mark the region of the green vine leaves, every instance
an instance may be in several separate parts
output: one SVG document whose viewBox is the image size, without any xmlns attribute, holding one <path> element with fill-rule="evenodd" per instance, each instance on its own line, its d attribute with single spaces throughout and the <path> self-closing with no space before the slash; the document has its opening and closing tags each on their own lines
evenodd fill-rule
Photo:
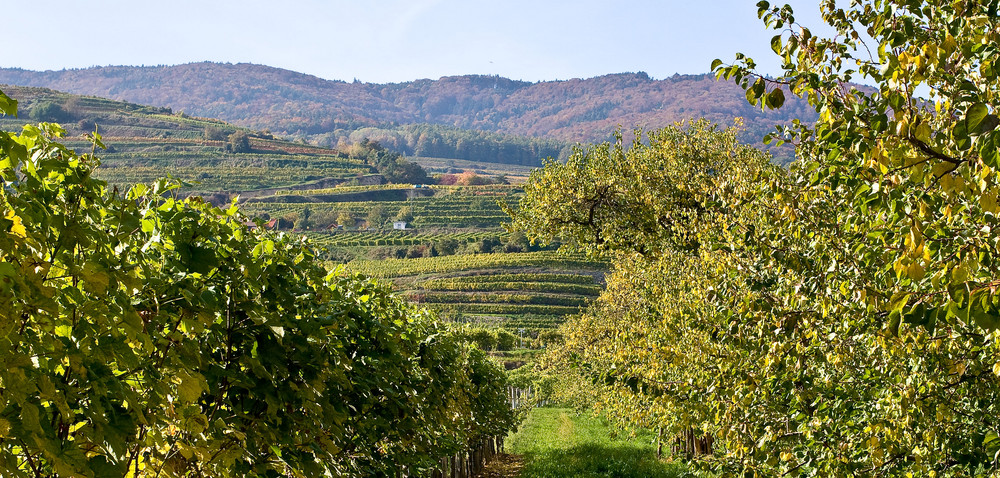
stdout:
<svg viewBox="0 0 1000 478">
<path fill-rule="evenodd" d="M 64 132 L 56 125 L 26 126 L 20 134 L 0 133 L 0 363 L 0 474 L 7 476 L 356 476 L 424 470 L 486 436 L 504 435 L 517 420 L 506 399 L 506 374 L 483 354 L 468 347 L 433 317 L 406 304 L 376 282 L 325 269 L 304 240 L 263 230 L 240 215 L 235 206 L 222 209 L 195 198 L 180 200 L 173 196 L 173 184 L 163 181 L 118 192 L 91 176 L 100 162 L 91 154 L 79 155 L 54 140 Z M 0 94 L 0 105 L 16 104 Z"/>
</svg>

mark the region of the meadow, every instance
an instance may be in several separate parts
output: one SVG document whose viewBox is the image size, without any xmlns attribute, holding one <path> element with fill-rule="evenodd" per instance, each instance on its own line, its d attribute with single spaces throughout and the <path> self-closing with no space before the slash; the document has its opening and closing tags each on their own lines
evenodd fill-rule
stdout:
<svg viewBox="0 0 1000 478">
<path fill-rule="evenodd" d="M 604 477 L 627 478 L 675 478 L 691 476 L 684 465 L 667 459 L 657 460 L 656 455 L 655 435 L 647 432 L 614 435 L 612 429 L 601 418 L 567 408 L 537 408 L 532 410 L 516 432 L 509 436 L 506 444 L 507 452 L 521 456 L 523 467 L 516 476 L 520 478 Z"/>
</svg>

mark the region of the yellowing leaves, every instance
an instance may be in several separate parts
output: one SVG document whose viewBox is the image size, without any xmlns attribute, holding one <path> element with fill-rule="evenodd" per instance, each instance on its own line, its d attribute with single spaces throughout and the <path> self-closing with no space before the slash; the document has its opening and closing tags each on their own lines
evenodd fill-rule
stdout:
<svg viewBox="0 0 1000 478">
<path fill-rule="evenodd" d="M 87 261 L 82 267 L 80 277 L 83 281 L 86 289 L 95 294 L 104 294 L 108 289 L 110 280 L 108 272 L 104 266 L 95 261 Z"/>
<path fill-rule="evenodd" d="M 208 391 L 208 386 L 207 382 L 203 376 L 196 372 L 191 372 L 181 369 L 176 375 L 180 382 L 177 389 L 179 401 L 186 404 L 195 402 L 200 397 L 202 393 Z"/>
<path fill-rule="evenodd" d="M 998 210 L 997 203 L 998 189 L 994 188 L 980 196 L 979 203 L 983 211 L 997 216 Z"/>
<path fill-rule="evenodd" d="M 907 268 L 907 275 L 910 279 L 915 280 L 920 280 L 924 278 L 925 274 L 925 269 L 923 265 L 918 262 L 912 262 Z"/>
<path fill-rule="evenodd" d="M 5 215 L 5 219 L 9 220 L 13 222 L 9 230 L 11 234 L 25 238 L 27 237 L 27 232 L 21 218 L 14 213 L 15 212 L 11 210 Z"/>
</svg>

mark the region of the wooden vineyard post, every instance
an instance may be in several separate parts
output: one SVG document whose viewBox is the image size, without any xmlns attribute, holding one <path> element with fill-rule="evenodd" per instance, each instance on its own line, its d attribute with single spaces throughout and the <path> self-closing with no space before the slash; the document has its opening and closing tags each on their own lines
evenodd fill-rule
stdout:
<svg viewBox="0 0 1000 478">
<path fill-rule="evenodd" d="M 662 458 L 663 444 L 662 445 L 663 433 L 663 428 L 659 427 L 657 432 L 656 451 L 656 456 L 658 460 Z"/>
<path fill-rule="evenodd" d="M 676 436 L 672 452 L 675 454 L 682 454 L 688 459 L 703 455 L 709 455 L 713 453 L 714 438 L 709 435 L 698 435 L 693 428 L 687 428 Z M 658 437 L 658 456 L 660 446 Z"/>
</svg>

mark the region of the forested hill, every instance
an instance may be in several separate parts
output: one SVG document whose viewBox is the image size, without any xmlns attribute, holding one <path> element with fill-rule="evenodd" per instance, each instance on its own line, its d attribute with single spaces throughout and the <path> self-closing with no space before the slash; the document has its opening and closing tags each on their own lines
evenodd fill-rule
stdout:
<svg viewBox="0 0 1000 478">
<path fill-rule="evenodd" d="M 221 119 L 252 128 L 293 135 L 325 136 L 330 143 L 363 126 L 425 123 L 574 142 L 604 140 L 620 124 L 627 128 L 638 125 L 656 127 L 691 117 L 705 117 L 716 122 L 729 123 L 737 116 L 745 118 L 749 136 L 758 138 L 775 124 L 797 117 L 810 120 L 814 115 L 803 101 L 792 96 L 781 110 L 763 112 L 747 104 L 744 91 L 731 82 L 718 81 L 711 75 L 678 75 L 657 81 L 644 73 L 621 73 L 592 78 L 532 83 L 491 76 L 461 76 L 388 84 L 334 81 L 278 68 L 249 64 L 229 64 L 205 62 L 171 66 L 115 66 L 40 72 L 18 69 L 0 69 L 0 84 L 42 86 L 79 94 L 86 94 L 169 108 L 196 115 Z"/>
</svg>

